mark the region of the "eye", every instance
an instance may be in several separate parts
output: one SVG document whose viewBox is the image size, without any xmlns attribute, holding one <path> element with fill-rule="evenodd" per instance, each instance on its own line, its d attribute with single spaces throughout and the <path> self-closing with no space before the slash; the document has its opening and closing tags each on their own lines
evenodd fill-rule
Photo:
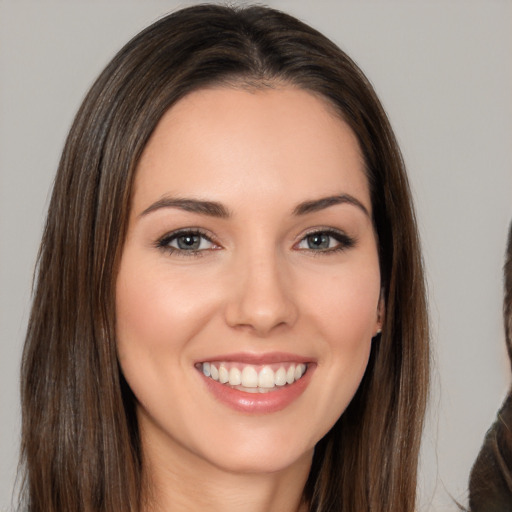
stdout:
<svg viewBox="0 0 512 512">
<path fill-rule="evenodd" d="M 354 239 L 341 232 L 334 230 L 319 230 L 308 234 L 296 245 L 297 249 L 319 252 L 331 252 L 343 250 L 353 247 L 355 243 Z"/>
<path fill-rule="evenodd" d="M 166 235 L 156 243 L 158 248 L 165 249 L 172 253 L 177 252 L 184 254 L 186 253 L 195 254 L 200 252 L 220 248 L 210 238 L 209 236 L 198 230 L 180 230 Z"/>
</svg>

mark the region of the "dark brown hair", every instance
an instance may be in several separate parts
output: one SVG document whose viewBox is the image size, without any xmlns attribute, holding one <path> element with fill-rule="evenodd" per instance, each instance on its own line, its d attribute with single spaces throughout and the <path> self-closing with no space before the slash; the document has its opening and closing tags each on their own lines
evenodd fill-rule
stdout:
<svg viewBox="0 0 512 512">
<path fill-rule="evenodd" d="M 115 281 L 126 230 L 133 179 L 141 153 L 162 115 L 188 92 L 212 85 L 259 88 L 292 85 L 326 98 L 357 135 L 365 161 L 379 247 L 385 315 L 383 333 L 374 341 L 367 371 L 353 401 L 329 433 L 318 443 L 304 495 L 312 511 L 352 511 L 411 512 L 415 506 L 417 460 L 428 385 L 428 330 L 422 264 L 410 192 L 402 158 L 388 120 L 372 87 L 355 63 L 328 39 L 310 27 L 284 13 L 261 7 L 233 8 L 209 5 L 187 8 L 165 17 L 139 34 L 119 52 L 96 81 L 81 106 L 68 137 L 57 174 L 39 256 L 34 299 L 22 364 L 22 398 L 23 418 L 22 459 L 25 470 L 25 499 L 30 512 L 103 512 L 140 510 L 143 491 L 140 445 L 134 411 L 134 399 L 118 368 L 115 343 Z"/>
<path fill-rule="evenodd" d="M 481 449 L 471 471 L 469 487 L 469 504 L 471 512 L 503 512 L 512 508 L 512 388 L 506 397 L 494 423 L 487 433 Z M 506 341 L 510 361 L 512 366 L 512 223 L 509 229 L 506 260 L 504 268 L 504 303 L 503 307 Z"/>
</svg>

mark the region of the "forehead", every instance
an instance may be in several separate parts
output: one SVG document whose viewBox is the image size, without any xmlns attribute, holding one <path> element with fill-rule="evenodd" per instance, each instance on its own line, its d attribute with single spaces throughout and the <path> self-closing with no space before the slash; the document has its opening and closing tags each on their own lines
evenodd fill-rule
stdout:
<svg viewBox="0 0 512 512">
<path fill-rule="evenodd" d="M 309 92 L 291 87 L 252 90 L 218 87 L 192 92 L 177 103 L 162 117 L 144 151 L 137 170 L 134 193 L 134 206 L 166 194 L 203 196 L 227 202 L 243 199 L 241 192 L 251 190 L 251 199 L 255 200 L 260 195 L 271 197 L 286 192 L 284 199 L 300 201 L 311 197 L 343 192 L 357 195 L 370 212 L 368 185 L 364 169 L 364 163 L 357 139 L 348 125 L 334 112 L 334 108 L 325 100 Z"/>
</svg>

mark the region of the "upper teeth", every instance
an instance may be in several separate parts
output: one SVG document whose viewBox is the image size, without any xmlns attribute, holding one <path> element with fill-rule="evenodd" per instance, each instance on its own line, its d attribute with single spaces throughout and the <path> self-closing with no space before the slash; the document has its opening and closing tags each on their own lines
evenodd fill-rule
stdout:
<svg viewBox="0 0 512 512">
<path fill-rule="evenodd" d="M 306 370 L 306 365 L 302 363 L 284 363 L 280 365 L 269 365 L 259 366 L 220 362 L 220 363 L 203 362 L 202 365 L 202 371 L 205 376 L 224 384 L 228 384 L 232 386 L 241 386 L 245 388 L 264 388 L 268 389 L 278 386 L 283 386 L 287 384 L 291 384 L 302 377 Z"/>
</svg>

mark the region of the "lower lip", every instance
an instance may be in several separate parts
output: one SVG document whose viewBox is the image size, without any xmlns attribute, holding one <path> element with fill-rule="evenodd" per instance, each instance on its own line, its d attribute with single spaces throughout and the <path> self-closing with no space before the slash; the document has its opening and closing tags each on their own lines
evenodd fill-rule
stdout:
<svg viewBox="0 0 512 512">
<path fill-rule="evenodd" d="M 284 409 L 290 405 L 303 394 L 311 379 L 314 369 L 313 365 L 310 364 L 305 374 L 297 381 L 291 384 L 263 393 L 248 393 L 218 382 L 200 373 L 206 384 L 209 390 L 214 396 L 218 400 L 236 411 L 253 414 L 264 414 L 276 412 Z"/>
</svg>

